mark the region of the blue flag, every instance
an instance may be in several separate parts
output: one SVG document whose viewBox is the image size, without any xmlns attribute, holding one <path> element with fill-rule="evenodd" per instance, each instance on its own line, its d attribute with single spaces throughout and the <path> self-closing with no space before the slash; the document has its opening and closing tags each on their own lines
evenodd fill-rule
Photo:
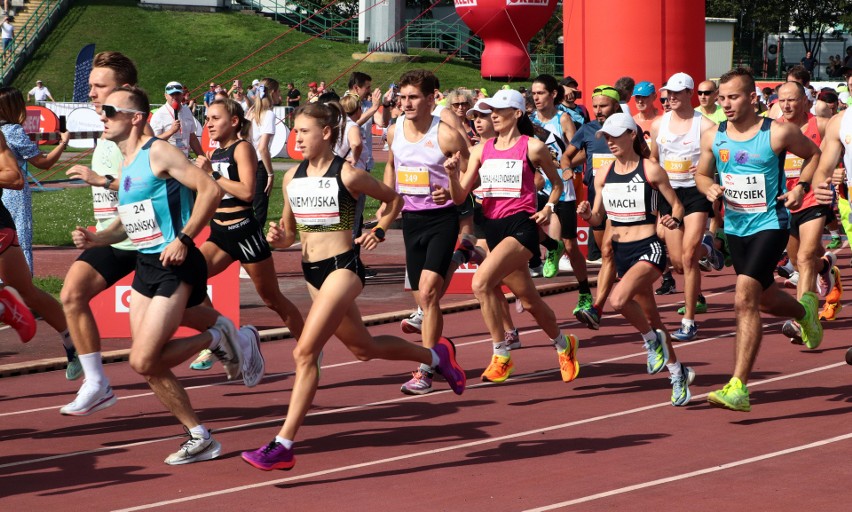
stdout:
<svg viewBox="0 0 852 512">
<path fill-rule="evenodd" d="M 73 102 L 87 102 L 89 99 L 89 90 L 88 79 L 92 69 L 93 58 L 95 51 L 95 44 L 88 44 L 82 48 L 78 54 L 75 69 Z"/>
</svg>

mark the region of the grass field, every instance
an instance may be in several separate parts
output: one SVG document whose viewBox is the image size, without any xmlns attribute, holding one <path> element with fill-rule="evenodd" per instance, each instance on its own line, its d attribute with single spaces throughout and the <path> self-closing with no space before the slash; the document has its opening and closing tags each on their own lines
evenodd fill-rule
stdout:
<svg viewBox="0 0 852 512">
<path fill-rule="evenodd" d="M 136 62 L 140 75 L 140 85 L 149 92 L 153 103 L 160 101 L 164 85 L 171 80 L 180 80 L 191 89 L 198 88 L 196 95 L 207 91 L 205 84 L 222 71 L 291 28 L 262 17 L 235 12 L 203 13 L 152 10 L 140 8 L 135 0 L 77 0 L 12 84 L 23 91 L 29 90 L 37 79 L 42 79 L 58 101 L 72 98 L 75 60 L 78 52 L 85 44 L 96 43 L 96 51 L 115 50 L 125 53 Z M 399 64 L 361 63 L 349 71 L 357 62 L 351 58 L 353 53 L 366 51 L 366 45 L 339 43 L 316 39 L 294 50 L 295 46 L 310 38 L 306 35 L 293 31 L 215 80 L 227 84 L 239 76 L 246 84 L 255 78 L 270 76 L 284 83 L 292 81 L 306 94 L 308 82 L 324 80 L 339 91 L 346 88 L 348 77 L 353 69 L 371 74 L 375 85 L 385 87 L 396 80 L 405 69 L 420 67 L 436 71 L 444 88 L 464 86 L 495 90 L 501 85 L 480 78 L 478 67 L 457 59 L 442 65 L 445 56 L 421 50 L 421 62 Z M 269 63 L 253 69 L 271 58 Z"/>
</svg>

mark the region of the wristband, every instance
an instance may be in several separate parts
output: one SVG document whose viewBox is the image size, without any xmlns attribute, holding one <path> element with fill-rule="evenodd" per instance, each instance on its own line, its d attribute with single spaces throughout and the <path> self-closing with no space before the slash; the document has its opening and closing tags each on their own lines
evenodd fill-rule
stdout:
<svg viewBox="0 0 852 512">
<path fill-rule="evenodd" d="M 551 208 L 550 209 L 552 213 L 555 213 L 556 206 L 555 203 L 549 202 L 544 206 Z"/>
<path fill-rule="evenodd" d="M 181 231 L 178 235 L 178 240 L 183 244 L 188 247 L 195 247 L 195 243 L 191 237 L 185 233 Z"/>
<path fill-rule="evenodd" d="M 375 226 L 371 231 L 374 235 L 380 241 L 384 241 L 385 239 L 385 235 L 386 235 L 385 231 L 382 227 L 378 226 Z"/>
<path fill-rule="evenodd" d="M 676 217 L 672 216 L 672 220 L 676 222 L 679 228 L 682 224 L 682 220 Z"/>
</svg>

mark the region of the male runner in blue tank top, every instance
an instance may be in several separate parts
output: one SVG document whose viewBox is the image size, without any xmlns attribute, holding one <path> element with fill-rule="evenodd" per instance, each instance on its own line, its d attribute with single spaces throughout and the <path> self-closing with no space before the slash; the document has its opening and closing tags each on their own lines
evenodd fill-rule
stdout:
<svg viewBox="0 0 852 512">
<path fill-rule="evenodd" d="M 820 150 L 791 123 L 780 124 L 758 116 L 752 107 L 756 100 L 754 78 L 748 70 L 738 68 L 725 73 L 720 80 L 719 99 L 728 121 L 701 134 L 701 154 L 695 179 L 698 188 L 711 202 L 723 197 L 725 208 L 725 228 L 737 277 L 735 301 L 736 327 L 735 363 L 733 376 L 723 389 L 712 392 L 708 398 L 711 404 L 737 411 L 750 412 L 747 382 L 762 340 L 760 310 L 776 316 L 798 320 L 802 328 L 802 339 L 810 349 L 816 348 L 822 341 L 822 328 L 817 315 L 818 300 L 814 292 L 806 292 L 798 302 L 774 283 L 774 267 L 785 247 L 789 236 L 790 208 L 797 208 L 801 203 L 807 186 L 797 186 L 791 191 L 786 191 L 784 167 L 784 152 L 790 151 L 804 159 L 799 184 L 811 184 L 818 166 Z M 717 170 L 719 175 L 718 182 L 713 179 Z"/>
<path fill-rule="evenodd" d="M 206 296 L 206 261 L 192 240 L 211 219 L 221 198 L 221 190 L 205 172 L 188 160 L 182 152 L 168 143 L 144 134 L 150 107 L 147 96 L 142 90 L 134 87 L 121 87 L 109 95 L 101 108 L 105 138 L 117 144 L 123 156 L 119 194 L 118 217 L 109 227 L 96 233 L 78 227 L 72 234 L 75 245 L 82 249 L 112 244 L 129 237 L 139 252 L 130 300 L 131 345 L 130 366 L 145 377 L 156 396 L 190 433 L 190 439 L 164 461 L 169 465 L 183 464 L 216 458 L 221 454 L 221 446 L 204 426 L 192 408 L 187 394 L 171 370 L 205 348 L 210 349 L 222 361 L 229 379 L 236 378 L 242 371 L 246 385 L 253 386 L 263 373 L 257 333 L 253 327 L 245 327 L 239 332 L 218 322 L 200 334 L 177 340 L 171 340 L 187 309 L 208 309 L 201 304 Z M 210 167 L 206 159 L 200 156 L 199 161 Z"/>
</svg>

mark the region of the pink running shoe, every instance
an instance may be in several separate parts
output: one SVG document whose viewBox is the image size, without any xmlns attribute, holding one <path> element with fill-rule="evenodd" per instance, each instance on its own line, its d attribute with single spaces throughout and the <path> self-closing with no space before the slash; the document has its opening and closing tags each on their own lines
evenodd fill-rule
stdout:
<svg viewBox="0 0 852 512">
<path fill-rule="evenodd" d="M 22 342 L 26 343 L 32 339 L 36 332 L 36 322 L 32 313 L 24 303 L 22 298 L 14 288 L 7 286 L 0 290 L 0 304 L 4 305 L 4 310 L 0 317 L 0 321 L 14 328 L 17 332 Z"/>
</svg>

